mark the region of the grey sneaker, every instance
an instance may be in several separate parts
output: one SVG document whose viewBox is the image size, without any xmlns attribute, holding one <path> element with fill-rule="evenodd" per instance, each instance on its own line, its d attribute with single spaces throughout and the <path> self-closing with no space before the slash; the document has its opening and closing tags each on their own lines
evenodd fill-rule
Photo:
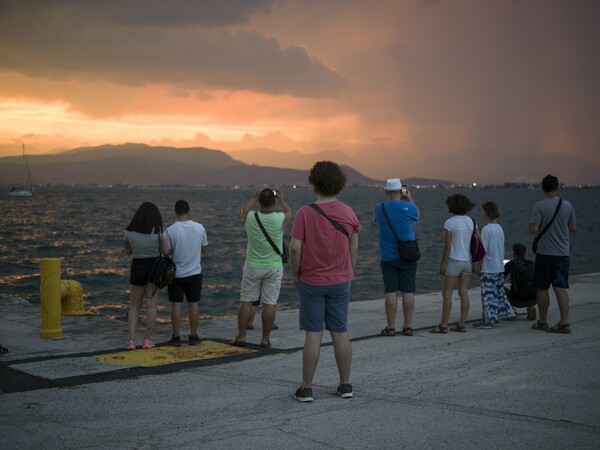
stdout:
<svg viewBox="0 0 600 450">
<path fill-rule="evenodd" d="M 492 327 L 492 325 L 483 321 L 480 321 L 475 323 L 471 326 L 476 329 L 491 329 Z"/>
<path fill-rule="evenodd" d="M 199 344 L 201 342 L 200 338 L 196 335 L 193 336 L 189 335 L 188 338 L 188 342 L 190 346 L 194 346 Z"/>
<path fill-rule="evenodd" d="M 167 344 L 172 346 L 179 347 L 181 346 L 181 338 L 178 336 L 174 336 L 173 334 L 171 338 L 167 343 Z"/>
<path fill-rule="evenodd" d="M 352 398 L 353 396 L 353 388 L 351 384 L 343 384 L 338 386 L 337 390 L 337 394 L 341 396 L 341 398 Z"/>
<path fill-rule="evenodd" d="M 300 402 L 313 402 L 314 400 L 312 390 L 312 388 L 303 388 L 301 385 L 296 391 L 294 395 L 294 398 Z"/>
</svg>

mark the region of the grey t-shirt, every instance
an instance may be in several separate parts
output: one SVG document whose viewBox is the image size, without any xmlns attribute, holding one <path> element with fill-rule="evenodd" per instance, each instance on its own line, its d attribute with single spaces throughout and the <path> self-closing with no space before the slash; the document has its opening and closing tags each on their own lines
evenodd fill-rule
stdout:
<svg viewBox="0 0 600 450">
<path fill-rule="evenodd" d="M 569 230 L 568 225 L 571 222 L 575 222 L 575 214 L 572 204 L 568 201 L 563 199 L 560 209 L 554 221 L 541 238 L 538 244 L 537 254 L 556 256 L 569 256 L 570 250 Z M 540 201 L 534 204 L 531 216 L 530 223 L 538 225 L 540 231 L 549 223 L 553 216 L 560 197 L 547 197 Z"/>
<path fill-rule="evenodd" d="M 124 236 L 125 241 L 128 241 L 132 249 L 132 257 L 137 259 L 142 258 L 156 258 L 159 254 L 159 238 L 156 233 L 149 234 L 145 234 L 133 231 L 125 231 Z M 162 240 L 166 239 L 166 235 L 160 233 L 160 239 Z"/>
</svg>

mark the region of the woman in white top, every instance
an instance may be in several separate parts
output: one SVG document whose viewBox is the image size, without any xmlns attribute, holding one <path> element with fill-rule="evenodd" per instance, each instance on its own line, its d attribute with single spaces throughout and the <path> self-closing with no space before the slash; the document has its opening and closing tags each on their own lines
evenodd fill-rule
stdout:
<svg viewBox="0 0 600 450">
<path fill-rule="evenodd" d="M 470 252 L 470 240 L 476 223 L 466 214 L 476 205 L 462 194 L 455 194 L 445 199 L 449 212 L 454 215 L 444 223 L 444 244 L 439 271 L 443 276 L 442 299 L 442 319 L 438 326 L 430 330 L 431 333 L 448 333 L 448 323 L 452 306 L 452 292 L 458 281 L 458 292 L 460 299 L 460 316 L 457 324 L 450 329 L 451 331 L 466 332 L 465 324 L 470 304 L 468 292 L 470 276 L 473 271 L 473 265 Z M 479 231 L 475 227 L 475 232 L 479 235 Z"/>
<path fill-rule="evenodd" d="M 482 321 L 473 324 L 474 328 L 486 329 L 500 326 L 500 317 L 507 318 L 513 318 L 517 315 L 508 301 L 504 288 L 504 249 L 505 241 L 503 229 L 497 222 L 501 212 L 494 202 L 488 202 L 482 205 L 483 216 L 487 223 L 481 230 L 482 241 L 486 252 L 481 267 L 476 273 L 480 275 L 482 304 L 483 310 Z"/>
<path fill-rule="evenodd" d="M 148 282 L 150 274 L 160 252 L 166 255 L 169 253 L 167 238 L 163 233 L 163 223 L 159 209 L 154 203 L 144 202 L 138 208 L 126 229 L 124 236 L 126 253 L 132 257 L 130 276 L 130 306 L 128 319 L 129 335 L 126 350 L 135 350 L 136 346 L 135 339 L 135 333 L 139 316 L 139 312 L 145 296 L 147 300 L 147 314 L 145 324 L 145 333 L 142 348 L 146 349 L 154 347 L 151 337 L 156 317 L 160 291 L 153 283 Z"/>
</svg>

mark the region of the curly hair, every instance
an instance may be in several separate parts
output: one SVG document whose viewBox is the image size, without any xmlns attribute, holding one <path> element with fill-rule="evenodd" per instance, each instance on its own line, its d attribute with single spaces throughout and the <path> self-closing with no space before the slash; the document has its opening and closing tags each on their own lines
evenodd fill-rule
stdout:
<svg viewBox="0 0 600 450">
<path fill-rule="evenodd" d="M 309 174 L 308 181 L 314 188 L 317 193 L 326 196 L 334 196 L 340 193 L 346 184 L 347 178 L 340 166 L 334 162 L 328 161 L 321 161 L 316 163 L 311 169 Z"/>
<path fill-rule="evenodd" d="M 496 204 L 493 202 L 487 202 L 482 205 L 482 208 L 487 217 L 491 220 L 492 220 L 496 219 L 500 217 L 500 211 Z"/>
<path fill-rule="evenodd" d="M 446 199 L 446 203 L 448 207 L 449 212 L 453 214 L 459 215 L 463 215 L 465 214 L 474 208 L 476 204 L 472 203 L 467 197 L 461 194 L 454 194 Z"/>
</svg>

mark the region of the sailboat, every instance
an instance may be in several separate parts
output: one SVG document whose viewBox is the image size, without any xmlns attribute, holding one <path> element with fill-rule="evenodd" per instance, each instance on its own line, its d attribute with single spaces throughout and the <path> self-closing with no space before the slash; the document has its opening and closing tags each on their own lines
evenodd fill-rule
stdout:
<svg viewBox="0 0 600 450">
<path fill-rule="evenodd" d="M 22 150 L 22 181 L 20 185 L 13 186 L 9 192 L 9 196 L 14 197 L 29 197 L 33 196 L 34 190 L 33 186 L 31 182 L 31 176 L 28 162 L 27 157 L 25 151 L 25 147 L 23 143 Z"/>
</svg>

